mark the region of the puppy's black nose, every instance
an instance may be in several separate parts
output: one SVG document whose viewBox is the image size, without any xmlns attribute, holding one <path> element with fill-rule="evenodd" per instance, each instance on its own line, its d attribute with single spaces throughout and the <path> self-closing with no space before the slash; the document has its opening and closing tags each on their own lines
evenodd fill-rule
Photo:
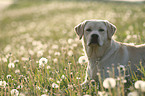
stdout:
<svg viewBox="0 0 145 96">
<path fill-rule="evenodd" d="M 92 34 L 91 37 L 95 39 L 98 39 L 99 36 L 96 34 Z"/>
</svg>

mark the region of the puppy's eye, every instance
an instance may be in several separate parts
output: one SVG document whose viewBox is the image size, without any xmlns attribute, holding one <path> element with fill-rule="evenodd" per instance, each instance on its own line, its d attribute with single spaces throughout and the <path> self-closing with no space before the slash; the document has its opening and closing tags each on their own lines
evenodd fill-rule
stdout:
<svg viewBox="0 0 145 96">
<path fill-rule="evenodd" d="M 86 31 L 91 32 L 89 31 L 93 31 L 90 29 L 86 29 Z"/>
<path fill-rule="evenodd" d="M 105 30 L 103 29 L 99 29 L 100 32 L 103 32 Z"/>
</svg>

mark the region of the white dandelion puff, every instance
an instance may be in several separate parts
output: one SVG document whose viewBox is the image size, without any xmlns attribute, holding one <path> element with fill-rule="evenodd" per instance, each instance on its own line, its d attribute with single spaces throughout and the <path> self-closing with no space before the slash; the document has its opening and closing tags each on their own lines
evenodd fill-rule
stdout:
<svg viewBox="0 0 145 96">
<path fill-rule="evenodd" d="M 36 87 L 37 90 L 41 90 L 41 87 L 37 86 Z"/>
<path fill-rule="evenodd" d="M 58 49 L 60 47 L 57 45 L 52 45 L 52 49 Z"/>
<path fill-rule="evenodd" d="M 43 54 L 43 50 L 39 50 L 37 53 L 37 57 L 41 57 Z"/>
<path fill-rule="evenodd" d="M 66 79 L 65 75 L 63 75 L 62 74 L 61 79 Z"/>
<path fill-rule="evenodd" d="M 105 88 L 114 88 L 116 85 L 116 80 L 113 78 L 106 78 L 103 82 L 104 89 Z"/>
<path fill-rule="evenodd" d="M 18 60 L 14 60 L 14 63 L 18 63 L 20 61 Z"/>
<path fill-rule="evenodd" d="M 20 93 L 19 96 L 27 96 L 23 93 Z"/>
<path fill-rule="evenodd" d="M 59 84 L 62 82 L 58 81 L 56 82 Z"/>
<path fill-rule="evenodd" d="M 87 63 L 88 61 L 87 57 L 85 56 L 81 56 L 78 61 L 80 64 Z"/>
<path fill-rule="evenodd" d="M 105 91 L 101 92 L 102 91 L 98 91 L 98 95 L 101 96 L 109 96 Z"/>
<path fill-rule="evenodd" d="M 14 68 L 15 66 L 15 64 L 13 63 L 9 63 L 8 66 L 10 68 Z"/>
<path fill-rule="evenodd" d="M 48 65 L 47 68 L 48 69 L 52 68 Z"/>
<path fill-rule="evenodd" d="M 22 89 L 23 87 L 23 85 L 18 85 L 17 87 L 18 89 Z"/>
<path fill-rule="evenodd" d="M 58 61 L 58 59 L 56 58 L 52 60 L 54 61 L 52 62 L 57 63 Z"/>
<path fill-rule="evenodd" d="M 139 96 L 138 92 L 134 91 L 135 92 L 131 92 L 126 96 Z"/>
<path fill-rule="evenodd" d="M 16 89 L 12 89 L 11 91 L 11 95 L 14 96 L 18 96 L 19 95 L 19 91 Z"/>
<path fill-rule="evenodd" d="M 52 85 L 53 88 L 58 88 L 59 87 L 58 84 L 54 83 Z"/>
<path fill-rule="evenodd" d="M 5 82 L 7 81 L 0 81 L 0 86 L 1 86 L 5 87 L 7 83 Z"/>
<path fill-rule="evenodd" d="M 42 57 L 39 61 L 39 67 L 44 67 L 45 63 L 46 65 L 48 61 L 46 58 Z"/>
<path fill-rule="evenodd" d="M 47 94 L 43 94 L 40 96 L 49 96 Z"/>
<path fill-rule="evenodd" d="M 136 81 L 134 86 L 135 86 L 136 89 L 139 89 L 143 92 L 145 92 L 145 81 L 139 80 L 137 81 Z"/>
<path fill-rule="evenodd" d="M 17 69 L 16 68 L 15 73 L 20 73 L 20 71 L 21 70 Z"/>
<path fill-rule="evenodd" d="M 6 75 L 7 79 L 11 78 L 11 75 L 7 75 L 7 77 Z"/>
<path fill-rule="evenodd" d="M 55 52 L 54 55 L 56 56 L 60 56 L 61 55 L 60 52 Z"/>
<path fill-rule="evenodd" d="M 67 52 L 68 56 L 72 56 L 73 55 L 73 51 L 71 50 Z"/>
</svg>

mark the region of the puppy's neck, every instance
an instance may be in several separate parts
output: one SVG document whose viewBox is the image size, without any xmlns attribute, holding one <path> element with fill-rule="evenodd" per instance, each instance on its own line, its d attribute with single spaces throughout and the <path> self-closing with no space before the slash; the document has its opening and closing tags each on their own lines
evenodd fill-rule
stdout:
<svg viewBox="0 0 145 96">
<path fill-rule="evenodd" d="M 88 59 L 96 60 L 100 61 L 102 58 L 103 60 L 106 55 L 108 56 L 108 54 L 112 54 L 113 53 L 109 53 L 109 49 L 110 51 L 113 45 L 114 47 L 114 40 L 111 40 L 107 42 L 102 46 L 97 46 L 99 45 L 93 46 L 87 46 L 84 40 L 84 45 L 86 53 L 88 57 Z"/>
</svg>

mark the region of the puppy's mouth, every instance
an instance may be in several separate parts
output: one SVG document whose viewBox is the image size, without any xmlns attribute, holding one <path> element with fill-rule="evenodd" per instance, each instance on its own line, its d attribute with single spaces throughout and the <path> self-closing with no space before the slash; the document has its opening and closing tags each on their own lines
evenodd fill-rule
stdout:
<svg viewBox="0 0 145 96">
<path fill-rule="evenodd" d="M 90 42 L 86 45 L 91 46 L 95 46 L 99 45 L 99 41 L 98 38 L 91 38 Z"/>
</svg>

